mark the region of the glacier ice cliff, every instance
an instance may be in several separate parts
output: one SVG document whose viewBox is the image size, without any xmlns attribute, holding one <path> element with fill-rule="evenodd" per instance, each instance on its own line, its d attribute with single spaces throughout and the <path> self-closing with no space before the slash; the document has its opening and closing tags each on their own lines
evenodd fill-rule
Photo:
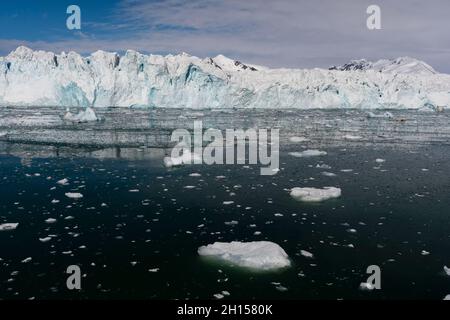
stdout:
<svg viewBox="0 0 450 320">
<path fill-rule="evenodd" d="M 213 58 L 201 59 L 184 53 L 177 55 L 146 55 L 130 50 L 121 56 L 115 53 L 97 51 L 86 58 L 74 52 L 55 54 L 51 52 L 37 51 L 22 46 L 4 57 L 0 57 L 0 106 L 78 106 L 101 107 L 116 106 L 120 107 L 205 108 L 298 108 L 302 109 L 329 108 L 384 109 L 392 108 L 407 109 L 442 109 L 450 107 L 450 75 L 438 73 L 426 63 L 406 57 L 390 60 L 381 60 L 374 63 L 363 60 L 357 60 L 343 66 L 326 69 L 275 69 L 243 64 L 220 55 Z"/>
</svg>

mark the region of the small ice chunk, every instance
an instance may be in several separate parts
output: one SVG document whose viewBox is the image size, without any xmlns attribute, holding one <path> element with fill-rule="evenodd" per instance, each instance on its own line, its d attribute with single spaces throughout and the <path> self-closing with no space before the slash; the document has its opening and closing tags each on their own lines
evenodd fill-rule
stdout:
<svg viewBox="0 0 450 320">
<path fill-rule="evenodd" d="M 446 266 L 443 267 L 443 268 L 446 275 L 449 276 L 450 276 L 450 268 Z"/>
<path fill-rule="evenodd" d="M 361 289 L 359 290 L 370 290 L 368 291 L 375 289 L 375 285 L 374 287 L 373 285 L 369 283 L 364 282 L 362 283 L 361 283 L 359 288 Z"/>
<path fill-rule="evenodd" d="M 387 160 L 379 158 L 378 158 L 374 161 L 377 163 L 383 163 Z"/>
<path fill-rule="evenodd" d="M 290 261 L 287 254 L 279 245 L 272 242 L 266 241 L 242 242 L 234 241 L 229 243 L 223 242 L 218 242 L 205 246 L 201 246 L 198 250 L 199 255 L 204 256 L 214 257 L 222 260 L 227 261 L 242 267 L 246 267 L 255 269 L 268 270 L 282 268 L 290 266 Z"/>
<path fill-rule="evenodd" d="M 321 189 L 317 188 L 304 188 L 296 187 L 291 189 L 290 196 L 299 201 L 310 202 L 317 202 L 324 201 L 329 199 L 336 198 L 341 196 L 341 189 L 334 187 L 325 187 Z"/>
<path fill-rule="evenodd" d="M 5 224 L 0 224 L 0 231 L 7 231 L 16 229 L 19 223 L 3 223 Z"/>
<path fill-rule="evenodd" d="M 336 177 L 336 174 L 331 172 L 327 172 L 326 171 L 322 172 L 322 175 L 329 177 Z"/>
<path fill-rule="evenodd" d="M 41 238 L 39 238 L 39 242 L 40 241 L 44 243 L 50 241 L 52 238 L 48 236 L 47 237 Z"/>
<path fill-rule="evenodd" d="M 310 157 L 327 155 L 327 153 L 328 152 L 319 150 L 313 149 L 309 149 L 304 151 L 298 152 L 289 152 L 289 155 L 296 157 L 302 158 L 303 157 Z"/>
<path fill-rule="evenodd" d="M 201 177 L 201 174 L 199 173 L 192 173 L 188 175 L 191 177 Z"/>
<path fill-rule="evenodd" d="M 359 140 L 363 138 L 361 136 L 357 136 L 348 134 L 346 135 L 344 135 L 344 139 L 349 140 Z"/>
<path fill-rule="evenodd" d="M 306 142 L 310 141 L 310 140 L 304 137 L 300 137 L 295 136 L 291 137 L 289 139 L 290 142 L 297 143 Z"/>
<path fill-rule="evenodd" d="M 62 179 L 58 181 L 57 180 L 57 184 L 63 185 L 67 185 L 69 180 L 66 178 L 64 178 Z"/>
<path fill-rule="evenodd" d="M 80 193 L 72 192 L 67 192 L 69 193 L 65 193 L 65 194 L 68 198 L 77 199 L 81 198 L 84 196 Z"/>
<path fill-rule="evenodd" d="M 153 269 L 148 269 L 148 272 L 150 272 L 154 273 L 159 271 L 159 268 L 151 268 Z"/>
<path fill-rule="evenodd" d="M 370 118 L 393 118 L 393 114 L 389 112 L 385 112 L 380 114 L 376 114 L 372 112 L 368 112 L 367 117 Z"/>
<path fill-rule="evenodd" d="M 305 257 L 308 258 L 314 258 L 314 255 L 312 253 L 305 250 L 300 250 L 300 254 Z"/>
<path fill-rule="evenodd" d="M 46 223 L 51 224 L 56 222 L 57 220 L 53 218 L 49 218 L 45 220 Z"/>
</svg>

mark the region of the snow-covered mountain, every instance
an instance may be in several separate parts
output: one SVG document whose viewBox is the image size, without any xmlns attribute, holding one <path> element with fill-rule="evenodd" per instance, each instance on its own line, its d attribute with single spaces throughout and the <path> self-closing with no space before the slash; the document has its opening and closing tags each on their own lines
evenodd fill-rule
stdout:
<svg viewBox="0 0 450 320">
<path fill-rule="evenodd" d="M 425 63 L 411 58 L 401 58 L 394 60 L 383 60 L 373 63 L 361 60 L 330 70 L 322 69 L 273 69 L 241 63 L 222 56 L 202 59 L 186 54 L 161 56 L 157 55 L 145 55 L 129 49 L 122 57 L 115 53 L 98 51 L 85 58 L 74 52 L 57 54 L 41 51 L 34 51 L 25 47 L 19 47 L 5 57 L 0 57 L 0 105 L 90 106 L 96 107 L 117 106 L 129 106 L 195 108 L 365 108 L 450 108 L 450 75 L 438 73 Z"/>
<path fill-rule="evenodd" d="M 399 58 L 390 60 L 384 59 L 375 62 L 371 62 L 364 59 L 358 60 L 353 60 L 350 62 L 341 66 L 336 67 L 336 66 L 331 67 L 330 70 L 353 71 L 363 71 L 372 70 L 380 72 L 389 73 L 411 74 L 430 75 L 437 74 L 437 72 L 429 65 L 422 61 L 409 57 L 399 57 Z"/>
</svg>

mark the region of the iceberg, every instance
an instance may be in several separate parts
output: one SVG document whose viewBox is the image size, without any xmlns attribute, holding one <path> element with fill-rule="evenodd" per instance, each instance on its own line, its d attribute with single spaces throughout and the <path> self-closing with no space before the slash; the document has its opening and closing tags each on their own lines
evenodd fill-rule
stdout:
<svg viewBox="0 0 450 320">
<path fill-rule="evenodd" d="M 394 60 L 381 60 L 377 62 L 357 61 L 343 66 L 326 69 L 274 69 L 246 64 L 220 55 L 213 58 L 200 58 L 186 54 L 170 55 L 145 55 L 129 49 L 123 56 L 112 52 L 97 51 L 85 57 L 73 52 L 56 54 L 52 52 L 37 51 L 21 46 L 8 55 L 0 58 L 0 106 L 34 106 L 83 107 L 88 106 L 93 108 L 114 106 L 118 107 L 203 108 L 264 108 L 333 109 L 337 108 L 376 109 L 413 109 L 442 110 L 450 107 L 450 75 L 439 73 L 424 62 L 405 56 Z M 93 119 L 91 111 L 83 116 Z M 68 119 L 78 116 L 67 114 Z"/>
<path fill-rule="evenodd" d="M 66 114 L 64 116 L 64 120 L 69 121 L 80 123 L 94 121 L 98 121 L 99 119 L 96 115 L 93 109 L 89 107 L 87 107 L 84 111 L 80 111 L 78 114 L 74 115 L 68 110 Z"/>
<path fill-rule="evenodd" d="M 270 270 L 284 268 L 290 266 L 290 261 L 286 253 L 278 244 L 268 241 L 264 241 L 242 242 L 234 241 L 229 243 L 223 242 L 217 242 L 205 246 L 201 246 L 198 250 L 199 255 L 204 256 L 212 257 L 229 262 L 238 266 L 263 270 Z"/>
</svg>

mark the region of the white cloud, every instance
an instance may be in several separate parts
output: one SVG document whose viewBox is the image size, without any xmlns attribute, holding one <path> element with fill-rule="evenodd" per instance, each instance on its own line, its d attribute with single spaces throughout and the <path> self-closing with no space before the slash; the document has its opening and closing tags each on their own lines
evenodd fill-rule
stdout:
<svg viewBox="0 0 450 320">
<path fill-rule="evenodd" d="M 247 62 L 279 67 L 322 67 L 346 62 L 350 59 L 364 57 L 370 59 L 388 58 L 407 55 L 423 59 L 442 71 L 450 71 L 447 61 L 450 50 L 450 39 L 447 34 L 450 24 L 447 14 L 450 9 L 450 2 L 446 0 L 435 0 L 424 2 L 409 0 L 399 1 L 379 0 L 375 1 L 382 9 L 382 30 L 371 31 L 366 28 L 366 8 L 374 1 L 364 0 L 323 0 L 319 1 L 297 0 L 192 0 L 188 1 L 172 0 L 150 2 L 141 0 L 123 0 L 112 12 L 109 23 L 88 22 L 88 28 L 95 38 L 86 33 L 77 38 L 27 43 L 32 47 L 58 51 L 76 50 L 84 53 L 101 49 L 115 51 L 130 49 L 148 52 L 178 53 L 182 51 L 201 56 L 210 56 L 222 53 Z M 19 40 L 0 40 L 0 48 L 12 47 Z"/>
</svg>

